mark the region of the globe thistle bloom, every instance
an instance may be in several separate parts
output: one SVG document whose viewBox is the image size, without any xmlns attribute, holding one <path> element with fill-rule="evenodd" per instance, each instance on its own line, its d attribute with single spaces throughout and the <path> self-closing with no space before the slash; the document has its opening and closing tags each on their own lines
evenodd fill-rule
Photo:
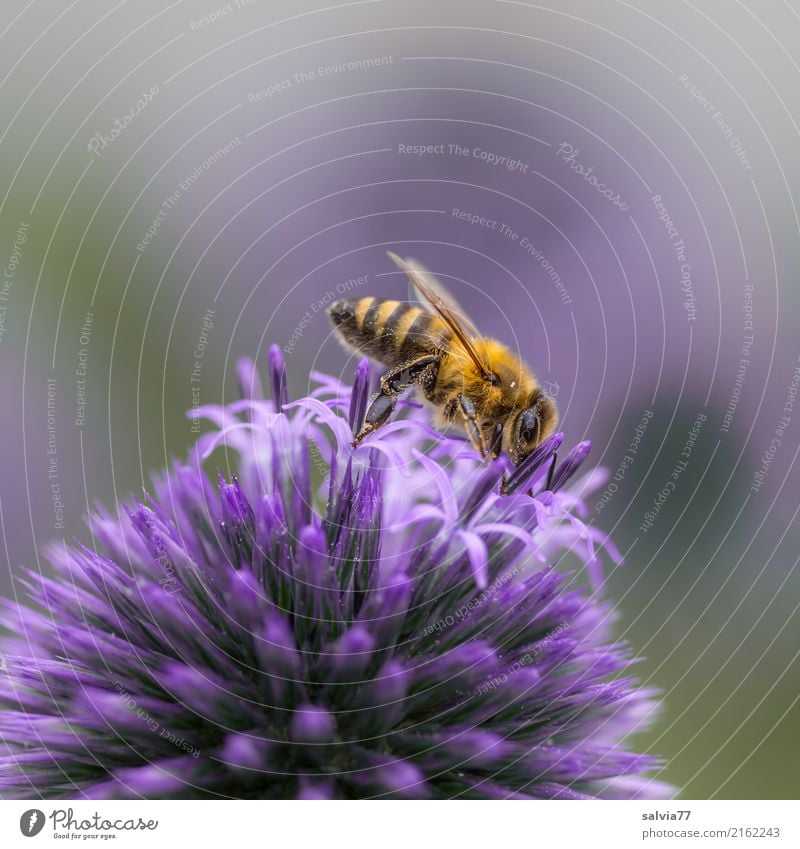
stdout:
<svg viewBox="0 0 800 849">
<path fill-rule="evenodd" d="M 31 604 L 3 603 L 3 670 L 0 676 L 0 793 L 3 797 L 86 798 L 642 798 L 671 796 L 669 788 L 646 777 L 659 763 L 626 748 L 627 735 L 648 726 L 656 699 L 630 676 L 628 649 L 611 638 L 611 607 L 599 598 L 601 550 L 617 559 L 613 545 L 580 518 L 591 477 L 567 485 L 589 451 L 585 442 L 569 453 L 543 490 L 561 435 L 554 436 L 513 472 L 503 458 L 487 464 L 463 440 L 433 431 L 419 406 L 405 401 L 405 413 L 353 449 L 351 443 L 366 410 L 370 378 L 366 360 L 357 370 L 353 389 L 321 374 L 310 396 L 289 404 L 283 360 L 275 347 L 269 355 L 272 400 L 265 400 L 252 362 L 238 364 L 243 401 L 191 411 L 212 423 L 189 457 L 153 481 L 153 496 L 89 516 L 94 547 L 60 545 L 48 551 L 55 577 L 27 572 L 24 582 Z M 224 448 L 236 471 L 211 479 L 202 471 L 212 454 Z"/>
</svg>

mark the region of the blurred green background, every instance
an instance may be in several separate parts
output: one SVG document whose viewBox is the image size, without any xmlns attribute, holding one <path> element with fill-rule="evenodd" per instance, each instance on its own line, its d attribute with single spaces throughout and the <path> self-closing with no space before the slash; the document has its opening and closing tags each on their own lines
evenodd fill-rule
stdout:
<svg viewBox="0 0 800 849">
<path fill-rule="evenodd" d="M 569 443 L 590 437 L 615 489 L 588 506 L 592 521 L 611 533 L 627 560 L 610 574 L 607 593 L 619 603 L 619 635 L 633 645 L 642 679 L 664 691 L 665 710 L 655 729 L 637 743 L 667 759 L 661 778 L 680 786 L 685 798 L 793 798 L 800 792 L 795 764 L 800 754 L 798 560 L 800 405 L 791 401 L 798 361 L 798 175 L 800 15 L 785 3 L 552 3 L 371 0 L 315 6 L 308 2 L 77 2 L 66 4 L 5 2 L 0 22 L 2 288 L 0 292 L 3 475 L 0 487 L 5 595 L 22 566 L 39 567 L 36 548 L 54 539 L 90 539 L 82 518 L 95 500 L 107 504 L 147 487 L 150 473 L 188 450 L 193 438 L 187 408 L 235 396 L 235 359 L 245 354 L 263 361 L 272 341 L 284 346 L 293 393 L 305 391 L 312 368 L 347 376 L 351 367 L 313 303 L 344 286 L 354 293 L 402 296 L 405 289 L 385 258 L 386 248 L 417 257 L 449 282 L 482 329 L 517 347 L 557 395 Z M 687 462 L 650 525 L 646 517 L 682 456 Z M 466 223 L 460 210 L 498 225 Z M 405 153 L 422 144 L 444 152 Z"/>
</svg>

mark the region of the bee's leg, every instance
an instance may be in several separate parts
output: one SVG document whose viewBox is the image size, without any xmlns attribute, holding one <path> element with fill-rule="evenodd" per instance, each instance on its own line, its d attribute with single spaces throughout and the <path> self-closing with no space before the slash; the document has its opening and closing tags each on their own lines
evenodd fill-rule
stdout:
<svg viewBox="0 0 800 849">
<path fill-rule="evenodd" d="M 473 402 L 464 395 L 460 393 L 451 398 L 444 407 L 444 415 L 446 419 L 453 420 L 458 414 L 462 417 L 464 426 L 469 439 L 473 446 L 484 457 L 488 454 L 482 433 L 477 420 L 477 412 Z"/>
<path fill-rule="evenodd" d="M 388 394 L 398 394 L 418 383 L 425 383 L 434 376 L 439 363 L 439 356 L 435 354 L 428 354 L 413 360 L 387 372 L 381 377 L 381 392 Z"/>
<path fill-rule="evenodd" d="M 354 440 L 352 444 L 354 448 L 367 436 L 385 423 L 395 408 L 397 400 L 397 393 L 393 394 L 386 394 L 382 391 L 373 396 L 365 416 L 364 422 Z"/>
<path fill-rule="evenodd" d="M 494 425 L 492 432 L 491 440 L 489 444 L 489 454 L 493 460 L 498 457 L 502 450 L 503 424 L 499 422 Z"/>
<path fill-rule="evenodd" d="M 364 422 L 353 442 L 355 448 L 365 437 L 379 428 L 386 422 L 395 408 L 399 394 L 418 383 L 427 383 L 435 374 L 439 361 L 438 355 L 426 355 L 386 372 L 381 378 L 379 392 L 374 395 L 367 410 Z"/>
</svg>

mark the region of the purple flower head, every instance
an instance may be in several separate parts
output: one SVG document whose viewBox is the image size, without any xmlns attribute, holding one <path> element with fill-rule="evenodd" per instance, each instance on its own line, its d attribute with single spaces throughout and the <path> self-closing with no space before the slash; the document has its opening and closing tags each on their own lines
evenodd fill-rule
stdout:
<svg viewBox="0 0 800 849">
<path fill-rule="evenodd" d="M 29 572 L 24 581 L 32 604 L 3 603 L 3 668 L 0 678 L 0 795 L 7 798 L 244 797 L 252 798 L 465 797 L 497 798 L 668 797 L 672 789 L 647 777 L 659 762 L 628 750 L 624 739 L 648 726 L 656 700 L 629 675 L 630 653 L 611 638 L 611 605 L 598 599 L 601 549 L 616 559 L 616 550 L 598 530 L 582 521 L 587 480 L 566 486 L 588 451 L 587 443 L 574 448 L 543 490 L 560 435 L 513 471 L 503 458 L 487 464 L 464 441 L 432 431 L 417 404 L 405 403 L 405 414 L 352 448 L 366 407 L 370 378 L 367 362 L 359 365 L 353 390 L 323 374 L 309 397 L 289 403 L 284 362 L 274 347 L 268 361 L 274 400 L 264 400 L 253 364 L 243 361 L 237 370 L 246 398 L 227 406 L 196 409 L 215 429 L 201 438 L 188 460 L 155 479 L 152 497 L 90 516 L 94 545 L 52 548 L 55 578 Z M 202 468 L 217 449 L 225 449 L 237 473 L 209 479 Z M 582 563 L 595 591 L 588 587 L 574 563 Z"/>
</svg>

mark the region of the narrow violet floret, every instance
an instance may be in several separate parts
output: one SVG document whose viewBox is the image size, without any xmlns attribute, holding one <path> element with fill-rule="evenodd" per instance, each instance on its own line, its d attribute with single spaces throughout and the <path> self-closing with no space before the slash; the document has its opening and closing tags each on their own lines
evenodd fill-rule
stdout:
<svg viewBox="0 0 800 849">
<path fill-rule="evenodd" d="M 558 491 L 575 473 L 580 467 L 589 454 L 591 448 L 591 444 L 588 440 L 580 443 L 571 450 L 563 462 L 556 471 L 550 485 L 550 489 L 554 492 Z"/>
<path fill-rule="evenodd" d="M 272 400 L 264 400 L 253 364 L 243 360 L 236 369 L 244 400 L 191 411 L 212 423 L 188 459 L 155 479 L 151 497 L 92 515 L 93 547 L 59 545 L 49 550 L 54 576 L 28 572 L 23 580 L 30 604 L 3 601 L 0 691 L 0 794 L 5 798 L 665 798 L 672 789 L 650 777 L 660 762 L 629 750 L 626 739 L 650 724 L 658 700 L 630 676 L 630 652 L 612 638 L 612 607 L 587 586 L 583 573 L 599 588 L 601 553 L 619 559 L 610 540 L 582 520 L 587 481 L 566 485 L 588 454 L 588 443 L 577 446 L 547 480 L 560 433 L 513 471 L 504 459 L 483 462 L 463 440 L 431 430 L 424 411 L 413 405 L 354 449 L 352 441 L 366 410 L 370 379 L 367 362 L 359 365 L 353 390 L 325 375 L 309 397 L 289 402 L 284 361 L 275 347 L 268 356 Z M 236 475 L 206 477 L 203 467 L 223 447 Z"/>
</svg>

